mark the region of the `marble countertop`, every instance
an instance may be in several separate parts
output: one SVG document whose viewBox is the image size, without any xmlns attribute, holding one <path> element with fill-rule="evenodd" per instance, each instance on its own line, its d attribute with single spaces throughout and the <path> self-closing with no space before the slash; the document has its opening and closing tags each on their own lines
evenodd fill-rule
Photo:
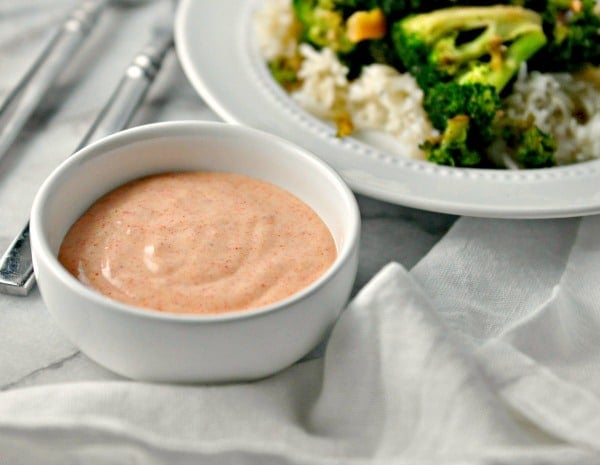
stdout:
<svg viewBox="0 0 600 465">
<path fill-rule="evenodd" d="M 133 6 L 122 6 L 115 2 L 103 15 L 97 27 L 64 71 L 21 135 L 0 163 L 0 248 L 4 251 L 26 222 L 34 195 L 46 176 L 74 150 L 119 81 L 126 66 L 147 40 L 154 22 L 170 12 L 171 2 L 153 1 Z M 36 288 L 28 297 L 0 296 L 0 390 L 40 384 L 67 381 L 117 378 L 78 352 L 55 326 L 45 307 Z M 421 211 L 358 196 L 363 221 L 359 269 L 354 291 L 359 290 L 386 262 L 396 261 L 410 269 L 445 233 L 455 220 L 453 216 Z M 0 0 L 0 101 L 4 98 L 35 59 L 67 13 L 77 3 L 72 0 Z M 191 88 L 181 68 L 175 53 L 171 53 L 145 101 L 130 126 L 162 121 L 179 120 L 221 120 Z M 1 352 L 13 354 L 9 364 Z"/>
</svg>

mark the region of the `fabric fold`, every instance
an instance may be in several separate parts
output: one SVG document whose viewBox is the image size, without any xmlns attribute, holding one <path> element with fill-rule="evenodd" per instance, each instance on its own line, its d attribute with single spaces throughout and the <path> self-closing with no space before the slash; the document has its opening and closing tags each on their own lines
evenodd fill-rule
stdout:
<svg viewBox="0 0 600 465">
<path fill-rule="evenodd" d="M 122 463 L 185 463 L 338 464 L 484 464 L 592 464 L 600 462 L 600 454 L 579 444 L 572 445 L 537 428 L 501 395 L 499 381 L 480 368 L 483 358 L 450 329 L 430 301 L 428 292 L 399 264 L 389 264 L 353 300 L 334 327 L 323 359 L 300 363 L 272 377 L 257 382 L 214 386 L 169 386 L 126 381 L 73 383 L 18 389 L 0 394 L 0 452 L 13 464 L 82 462 L 87 464 Z"/>
<path fill-rule="evenodd" d="M 482 370 L 500 395 L 510 406 L 542 430 L 563 441 L 596 451 L 600 451 L 600 286 L 600 248 L 597 241 L 600 233 L 600 216 L 579 219 L 527 222 L 461 219 L 439 245 L 414 268 L 413 273 L 433 296 L 435 280 L 444 280 L 445 269 L 439 263 L 448 252 L 448 244 L 458 243 L 470 246 L 462 248 L 460 257 L 455 253 L 453 280 L 473 283 L 471 292 L 468 284 L 461 289 L 446 286 L 435 299 L 439 311 L 443 306 L 442 317 L 472 346 Z M 482 287 L 482 280 L 475 278 L 468 270 L 486 269 L 486 274 L 504 287 L 496 301 L 487 298 L 492 283 Z"/>
</svg>

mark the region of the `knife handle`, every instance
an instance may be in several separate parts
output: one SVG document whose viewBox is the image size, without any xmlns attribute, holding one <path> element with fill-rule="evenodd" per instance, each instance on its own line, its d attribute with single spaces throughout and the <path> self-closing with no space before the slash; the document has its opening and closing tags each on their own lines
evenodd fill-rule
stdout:
<svg viewBox="0 0 600 465">
<path fill-rule="evenodd" d="M 160 68 L 167 54 L 173 45 L 173 39 L 172 28 L 157 28 L 151 41 L 132 61 L 111 97 L 79 145 L 76 151 L 98 139 L 122 129 L 126 126 L 141 103 Z M 34 286 L 35 280 L 31 255 L 31 250 L 29 236 L 29 222 L 13 241 L 0 260 L 0 292 L 13 295 L 26 296 Z"/>
<path fill-rule="evenodd" d="M 125 128 L 144 98 L 151 84 L 159 71 L 168 52 L 173 46 L 173 32 L 171 26 L 156 28 L 150 41 L 132 60 L 118 86 L 101 112 L 78 146 L 77 151 L 92 142 Z"/>
<path fill-rule="evenodd" d="M 100 15 L 107 4 L 107 0 L 88 0 L 78 7 L 70 14 L 32 66 L 4 101 L 0 110 L 0 158 L 5 154 L 37 107 L 49 88 L 96 24 Z"/>
</svg>

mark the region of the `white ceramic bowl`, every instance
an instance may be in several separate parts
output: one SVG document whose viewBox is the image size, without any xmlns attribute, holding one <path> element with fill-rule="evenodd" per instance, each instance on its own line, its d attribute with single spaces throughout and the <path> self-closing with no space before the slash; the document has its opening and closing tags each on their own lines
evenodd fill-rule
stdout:
<svg viewBox="0 0 600 465">
<path fill-rule="evenodd" d="M 353 194 L 336 173 L 324 163 L 302 149 L 278 137 L 255 130 L 227 124 L 196 122 L 173 122 L 144 126 L 124 131 L 86 147 L 59 166 L 45 182 L 36 196 L 32 210 L 30 229 L 35 274 L 44 301 L 61 329 L 90 358 L 115 372 L 134 379 L 177 382 L 217 382 L 260 378 L 278 371 L 300 359 L 323 339 L 346 303 L 356 274 L 360 225 L 359 211 Z M 209 316 L 172 314 L 141 309 L 112 300 L 85 286 L 69 273 L 57 260 L 58 249 L 70 226 L 100 196 L 130 180 L 154 173 L 187 170 L 212 170 L 237 172 L 275 184 L 293 193 L 314 209 L 328 226 L 336 242 L 339 256 L 323 276 L 307 288 L 278 303 L 256 309 Z"/>
</svg>

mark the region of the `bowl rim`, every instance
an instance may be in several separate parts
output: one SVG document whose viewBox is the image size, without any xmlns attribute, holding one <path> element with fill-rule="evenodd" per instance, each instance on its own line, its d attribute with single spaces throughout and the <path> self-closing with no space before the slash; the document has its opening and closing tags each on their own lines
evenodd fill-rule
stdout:
<svg viewBox="0 0 600 465">
<path fill-rule="evenodd" d="M 38 190 L 32 205 L 30 226 L 31 248 L 59 280 L 72 291 L 110 311 L 127 314 L 131 316 L 167 321 L 173 323 L 216 323 L 260 317 L 270 313 L 280 311 L 307 298 L 316 292 L 341 271 L 359 245 L 361 222 L 359 207 L 354 194 L 338 173 L 324 161 L 302 147 L 282 137 L 257 129 L 231 123 L 206 121 L 182 120 L 146 124 L 123 130 L 100 139 L 75 152 L 52 171 Z M 64 268 L 52 251 L 41 225 L 44 214 L 43 207 L 48 198 L 60 183 L 58 182 L 65 174 L 99 155 L 108 153 L 115 149 L 147 140 L 172 136 L 177 138 L 187 131 L 192 136 L 194 130 L 199 130 L 236 133 L 244 133 L 251 137 L 263 138 L 267 144 L 279 146 L 293 152 L 326 175 L 344 200 L 351 216 L 348 230 L 344 235 L 344 243 L 339 250 L 335 260 L 323 274 L 309 285 L 286 298 L 264 306 L 212 314 L 192 314 L 163 311 L 145 307 L 140 307 L 115 300 L 82 283 Z"/>
</svg>

